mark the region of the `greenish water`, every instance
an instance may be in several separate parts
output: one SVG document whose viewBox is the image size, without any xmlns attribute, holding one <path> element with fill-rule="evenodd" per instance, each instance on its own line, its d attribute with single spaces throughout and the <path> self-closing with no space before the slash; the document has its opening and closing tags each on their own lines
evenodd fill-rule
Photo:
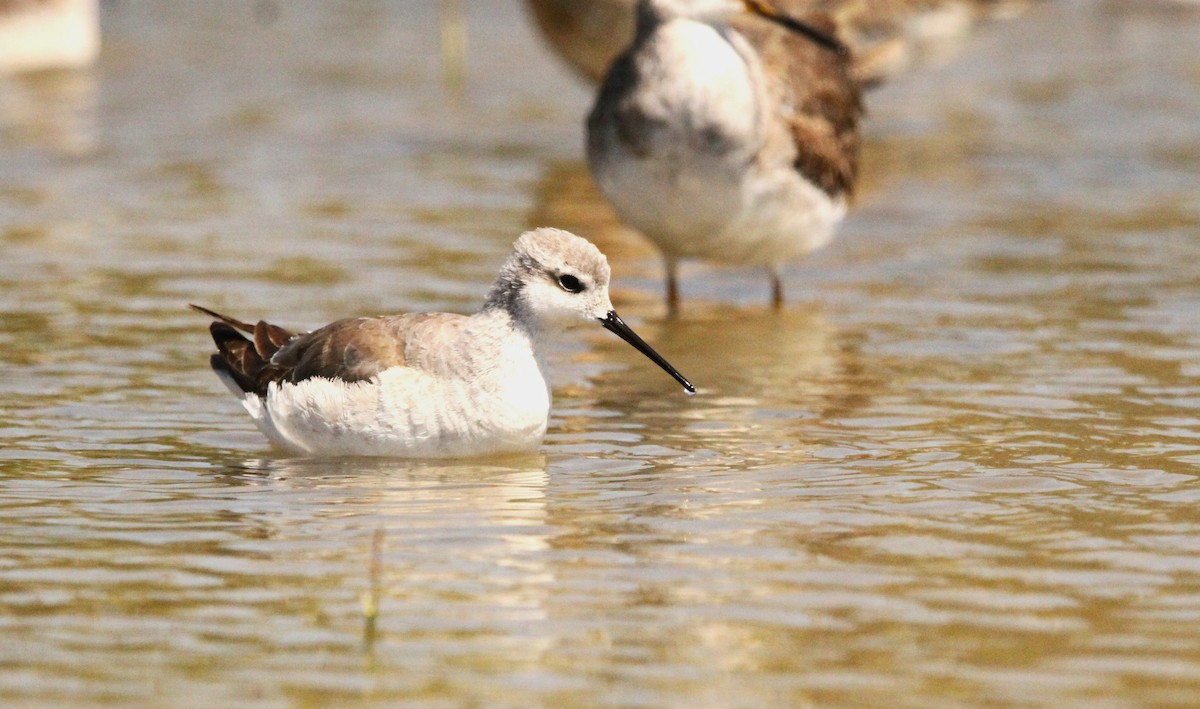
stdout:
<svg viewBox="0 0 1200 709">
<path fill-rule="evenodd" d="M 865 189 L 836 242 L 788 274 L 789 308 L 772 313 L 760 274 L 696 265 L 683 270 L 684 314 L 666 318 L 654 256 L 617 226 L 589 188 L 579 159 L 588 94 L 540 48 L 516 2 L 468 3 L 468 81 L 461 94 L 442 86 L 434 3 L 282 4 L 274 14 L 235 4 L 106 3 L 105 50 L 95 72 L 0 82 L 0 634 L 0 703 L 13 706 L 713 706 L 1187 706 L 1200 702 L 1200 190 L 1200 57 L 1194 52 L 1200 10 L 1169 2 L 1060 1 L 983 32 L 946 66 L 929 68 L 871 95 Z M 502 463 L 315 462 L 275 457 L 207 367 L 207 323 L 183 307 L 193 301 L 302 328 L 354 313 L 474 309 L 517 233 L 535 223 L 573 228 L 603 244 L 616 269 L 615 300 L 627 319 L 702 389 L 694 398 L 605 332 L 584 332 L 554 350 L 556 412 L 541 456 Z M 374 538 L 382 529 L 374 633 L 367 629 Z"/>
</svg>

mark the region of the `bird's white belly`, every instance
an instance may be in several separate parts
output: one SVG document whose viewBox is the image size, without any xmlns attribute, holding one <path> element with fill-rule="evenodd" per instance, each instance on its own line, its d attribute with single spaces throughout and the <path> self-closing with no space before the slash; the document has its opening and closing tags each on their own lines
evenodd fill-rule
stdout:
<svg viewBox="0 0 1200 709">
<path fill-rule="evenodd" d="M 528 366 L 511 369 L 508 377 L 473 380 L 434 377 L 402 366 L 384 371 L 374 380 L 350 383 L 316 377 L 296 384 L 270 385 L 266 399 L 248 394 L 242 401 L 261 431 L 278 447 L 293 454 L 323 456 L 379 456 L 417 458 L 464 457 L 535 451 L 545 434 L 551 398 L 539 366 L 531 361 Z"/>
<path fill-rule="evenodd" d="M 756 164 L 738 168 L 732 175 L 726 166 L 714 167 L 711 162 L 663 156 L 640 160 L 629 159 L 609 168 L 604 187 L 623 219 L 643 232 L 667 255 L 678 258 L 699 258 L 744 265 L 772 265 L 796 260 L 830 242 L 847 209 L 845 198 L 832 198 L 786 165 L 768 169 Z"/>
<path fill-rule="evenodd" d="M 740 51 L 711 27 L 698 23 L 675 22 L 662 27 L 653 43 L 654 56 L 647 58 L 654 77 L 629 98 L 644 119 L 639 123 L 647 137 L 632 148 L 610 122 L 597 142 L 601 153 L 593 156 L 592 167 L 598 183 L 623 220 L 643 232 L 670 258 L 694 257 L 747 265 L 773 265 L 795 260 L 829 242 L 846 211 L 845 199 L 832 197 L 808 181 L 791 165 L 792 155 L 771 152 L 765 137 L 778 118 L 762 114 L 775 109 L 759 89 L 764 80 L 757 58 Z"/>
</svg>

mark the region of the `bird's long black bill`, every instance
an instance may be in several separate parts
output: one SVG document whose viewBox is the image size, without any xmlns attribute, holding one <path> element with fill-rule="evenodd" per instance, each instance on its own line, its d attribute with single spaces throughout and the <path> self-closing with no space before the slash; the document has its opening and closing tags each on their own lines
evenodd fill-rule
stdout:
<svg viewBox="0 0 1200 709">
<path fill-rule="evenodd" d="M 654 362 L 681 384 L 688 393 L 695 393 L 695 387 L 638 335 L 619 317 L 615 311 L 609 311 L 606 317 L 599 319 L 603 326 L 631 345 Z"/>
<path fill-rule="evenodd" d="M 779 10 L 764 0 L 743 0 L 745 7 L 750 11 L 774 23 L 791 31 L 802 35 L 818 45 L 841 56 L 847 56 L 851 53 L 849 47 L 832 34 L 788 15 Z"/>
</svg>

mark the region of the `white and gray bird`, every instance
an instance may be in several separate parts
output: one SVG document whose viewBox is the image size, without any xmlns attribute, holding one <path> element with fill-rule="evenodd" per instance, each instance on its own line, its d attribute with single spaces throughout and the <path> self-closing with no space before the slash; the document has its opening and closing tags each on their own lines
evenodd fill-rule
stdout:
<svg viewBox="0 0 1200 709">
<path fill-rule="evenodd" d="M 621 320 L 609 298 L 610 269 L 605 256 L 587 240 L 561 230 L 544 228 L 523 233 L 505 262 L 480 311 L 474 314 L 426 313 L 345 319 L 299 336 L 263 321 L 252 325 L 197 306 L 192 307 L 214 318 L 210 331 L 217 348 L 210 364 L 269 440 L 288 454 L 316 456 L 379 456 L 437 458 L 509 454 L 536 451 L 546 431 L 551 399 L 543 349 L 549 335 L 581 321 L 596 321 L 650 358 L 692 393 L 695 388 Z"/>
<path fill-rule="evenodd" d="M 802 22 L 759 0 L 638 0 L 634 42 L 611 65 L 587 122 L 587 155 L 593 178 L 624 221 L 648 237 L 661 250 L 666 266 L 668 302 L 674 307 L 678 301 L 676 269 L 680 260 L 693 258 L 728 264 L 766 267 L 771 277 L 773 303 L 782 304 L 781 268 L 829 242 L 845 213 L 857 179 L 861 88 L 851 76 L 850 52 L 832 33 L 832 25 L 816 15 Z M 732 14 L 749 11 L 760 19 L 733 27 L 727 21 Z"/>
</svg>

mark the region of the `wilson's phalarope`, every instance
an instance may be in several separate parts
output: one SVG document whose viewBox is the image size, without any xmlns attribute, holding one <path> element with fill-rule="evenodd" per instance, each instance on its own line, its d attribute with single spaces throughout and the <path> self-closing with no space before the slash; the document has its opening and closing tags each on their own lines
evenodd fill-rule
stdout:
<svg viewBox="0 0 1200 709">
<path fill-rule="evenodd" d="M 732 264 L 765 266 L 771 271 L 773 303 L 783 303 L 778 268 L 829 242 L 844 215 L 856 181 L 859 148 L 860 88 L 850 75 L 849 50 L 826 30 L 782 14 L 761 0 L 638 0 L 635 40 L 610 68 L 587 122 L 589 166 L 599 187 L 625 222 L 642 232 L 658 246 L 666 262 L 668 303 L 677 305 L 676 267 L 681 258 L 700 258 Z M 726 22 L 728 15 L 746 9 L 768 21 L 733 29 Z"/>
<path fill-rule="evenodd" d="M 299 336 L 263 321 L 251 325 L 198 306 L 191 306 L 215 319 L 209 328 L 218 350 L 210 364 L 270 441 L 288 453 L 319 456 L 354 455 L 409 457 L 459 457 L 525 452 L 538 448 L 546 430 L 551 398 L 541 346 L 549 334 L 581 320 L 596 320 L 658 364 L 690 392 L 695 388 L 623 322 L 612 307 L 608 292 L 610 269 L 606 258 L 592 243 L 565 231 L 543 228 L 524 233 L 516 242 L 481 310 L 471 316 L 443 313 L 408 314 L 341 320 Z"/>
</svg>

